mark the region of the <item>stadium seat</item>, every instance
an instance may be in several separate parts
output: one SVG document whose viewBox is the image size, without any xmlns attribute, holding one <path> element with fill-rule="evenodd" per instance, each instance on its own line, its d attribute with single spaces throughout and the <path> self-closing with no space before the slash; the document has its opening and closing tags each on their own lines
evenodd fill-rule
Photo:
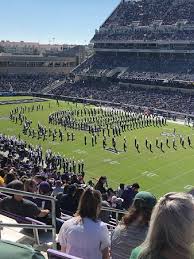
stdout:
<svg viewBox="0 0 194 259">
<path fill-rule="evenodd" d="M 47 250 L 48 259 L 83 259 L 78 257 L 77 257 L 70 255 L 69 255 L 65 253 L 60 252 L 56 250 L 50 249 Z"/>
</svg>

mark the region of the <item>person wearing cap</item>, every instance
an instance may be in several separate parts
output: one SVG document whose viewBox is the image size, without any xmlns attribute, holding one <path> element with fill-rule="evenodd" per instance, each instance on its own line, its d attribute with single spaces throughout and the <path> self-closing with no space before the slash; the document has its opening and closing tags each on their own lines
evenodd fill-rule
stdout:
<svg viewBox="0 0 194 259">
<path fill-rule="evenodd" d="M 47 196 L 50 196 L 51 194 L 52 189 L 49 183 L 45 181 L 44 181 L 40 183 L 39 188 L 39 194 Z M 40 209 L 45 209 L 51 211 L 52 211 L 52 206 L 51 201 L 42 199 L 36 199 L 35 202 Z M 55 204 L 56 222 L 56 232 L 58 233 L 60 229 L 62 224 L 57 218 L 60 218 L 61 214 L 60 208 L 58 205 L 58 203 Z M 49 214 L 44 217 L 38 220 L 45 223 L 49 225 L 52 224 L 52 218 L 51 214 Z"/>
<path fill-rule="evenodd" d="M 150 258 L 165 259 L 189 259 L 194 258 L 193 247 L 194 238 L 193 234 L 194 222 L 194 202 L 193 198 L 190 194 L 182 193 L 171 192 L 166 194 L 160 198 L 153 210 L 150 222 L 149 229 L 145 241 L 133 250 L 131 254 L 130 259 L 146 259 Z"/>
<path fill-rule="evenodd" d="M 148 192 L 142 192 L 137 193 L 135 197 L 132 205 L 126 215 L 124 215 L 119 225 L 115 229 L 112 236 L 112 259 L 128 259 L 130 255 L 132 250 L 139 245 L 145 240 L 148 229 L 150 219 L 152 211 L 157 201 L 154 195 Z"/>
</svg>

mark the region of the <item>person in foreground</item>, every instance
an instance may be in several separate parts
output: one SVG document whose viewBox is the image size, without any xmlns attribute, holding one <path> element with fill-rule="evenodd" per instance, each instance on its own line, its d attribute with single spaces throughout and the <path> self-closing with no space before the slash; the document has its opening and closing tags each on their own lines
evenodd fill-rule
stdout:
<svg viewBox="0 0 194 259">
<path fill-rule="evenodd" d="M 122 219 L 120 224 L 116 228 L 113 233 L 112 237 L 111 248 L 112 259 L 128 259 L 131 253 L 133 248 L 137 247 L 139 245 L 145 240 L 147 233 L 153 207 L 154 207 L 157 201 L 155 197 L 151 193 L 142 191 L 137 193 L 134 199 L 133 203 L 128 212 Z"/>
<path fill-rule="evenodd" d="M 130 259 L 190 259 L 194 258 L 192 254 L 191 245 L 194 239 L 194 201 L 191 195 L 183 193 L 169 193 L 161 197 L 154 209 L 151 217 L 149 230 L 146 238 L 143 244 L 133 250 Z"/>
<path fill-rule="evenodd" d="M 6 197 L 2 200 L 0 202 L 0 210 L 4 210 L 8 212 L 16 214 L 20 216 L 27 217 L 38 218 L 36 217 L 42 218 L 46 217 L 49 213 L 49 210 L 47 210 L 39 209 L 37 205 L 29 200 L 23 198 L 23 196 L 19 194 L 15 194 L 10 197 Z M 24 190 L 24 186 L 22 182 L 18 180 L 15 180 L 13 181 L 7 185 L 7 188 L 22 191 Z"/>
<path fill-rule="evenodd" d="M 82 195 L 79 204 L 77 212 L 75 215 L 75 217 L 65 222 L 61 228 L 58 239 L 61 246 L 61 251 L 69 254 L 75 256 L 86 259 L 110 259 L 109 253 L 110 241 L 108 230 L 106 224 L 97 219 L 100 212 L 101 206 L 101 195 L 99 191 L 87 188 Z"/>
</svg>

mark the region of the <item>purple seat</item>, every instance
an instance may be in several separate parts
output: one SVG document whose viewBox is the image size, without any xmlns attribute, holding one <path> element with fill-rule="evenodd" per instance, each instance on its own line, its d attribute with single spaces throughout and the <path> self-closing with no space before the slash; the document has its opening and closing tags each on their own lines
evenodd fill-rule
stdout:
<svg viewBox="0 0 194 259">
<path fill-rule="evenodd" d="M 76 257 L 71 255 L 65 254 L 67 253 L 63 253 L 59 251 L 51 249 L 48 249 L 47 251 L 48 259 L 82 259 L 84 258 Z"/>
</svg>

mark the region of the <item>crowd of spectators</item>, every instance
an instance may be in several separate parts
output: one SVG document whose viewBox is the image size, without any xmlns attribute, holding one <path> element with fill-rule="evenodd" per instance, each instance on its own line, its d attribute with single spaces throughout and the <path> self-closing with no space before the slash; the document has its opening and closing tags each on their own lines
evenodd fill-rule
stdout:
<svg viewBox="0 0 194 259">
<path fill-rule="evenodd" d="M 0 135 L 0 151 L 1 149 L 0 158 L 0 186 L 6 186 L 14 189 L 23 190 L 33 193 L 39 193 L 43 195 L 52 195 L 58 199 L 56 210 L 57 217 L 60 217 L 60 211 L 69 215 L 73 215 L 77 210 L 80 198 L 86 187 L 94 188 L 102 193 L 103 197 L 103 201 L 106 207 L 111 207 L 123 210 L 128 208 L 131 204 L 134 197 L 140 185 L 126 186 L 122 184 L 116 191 L 111 188 L 108 188 L 107 179 L 105 176 L 100 177 L 98 181 L 95 183 L 91 180 L 86 183 L 85 180 L 85 172 L 76 173 L 56 165 L 56 161 L 54 162 L 45 152 L 45 161 L 43 164 L 44 156 L 40 148 L 34 148 L 23 141 L 18 139 L 14 136 L 10 137 L 4 135 Z M 22 217 L 27 212 L 26 216 L 37 217 L 41 211 L 37 209 L 39 208 L 51 211 L 51 205 L 46 202 L 43 207 L 41 200 L 33 199 L 31 201 L 35 202 L 38 207 L 32 205 L 32 212 L 30 209 L 26 211 L 20 208 L 18 211 L 16 207 L 11 205 L 13 200 L 8 199 L 1 203 L 1 208 L 7 209 L 11 212 L 18 212 Z M 110 219 L 106 213 L 102 213 L 102 217 L 108 222 Z"/>
<path fill-rule="evenodd" d="M 45 88 L 53 83 L 57 80 L 61 79 L 62 77 L 63 76 L 59 76 L 39 75 L 6 75 L 2 74 L 1 76 L 0 74 L 0 92 L 9 92 L 7 91 L 14 92 L 40 92 Z"/>
<path fill-rule="evenodd" d="M 103 82 L 102 80 L 95 79 L 97 80 L 92 80 L 78 81 L 74 83 L 70 83 L 62 86 L 55 90 L 52 94 L 58 95 L 71 96 L 73 97 L 90 99 L 106 101 L 110 102 L 142 107 L 146 107 L 151 108 L 192 114 L 194 110 L 194 105 L 193 107 L 194 100 L 194 96 L 190 93 L 178 91 L 179 90 L 174 91 L 168 88 L 166 89 L 164 88 L 162 89 L 154 87 L 153 88 L 147 87 L 139 87 L 130 85 L 128 86 L 108 81 Z"/>
<path fill-rule="evenodd" d="M 120 42 L 127 41 L 132 41 L 136 40 L 145 42 L 148 41 L 166 41 L 170 42 L 177 41 L 190 41 L 194 39 L 194 30 L 191 28 L 181 28 L 181 29 L 176 26 L 169 26 L 168 28 L 160 26 L 159 28 L 154 28 L 154 26 L 146 27 L 142 27 L 138 26 L 140 27 L 123 29 L 118 27 L 116 31 L 110 28 L 105 30 L 99 30 L 94 36 L 92 40 L 95 42 L 102 41 L 104 42 L 109 41 L 122 41 Z"/>
<path fill-rule="evenodd" d="M 168 0 L 161 1 L 157 0 L 152 1 L 150 0 L 141 0 L 139 1 L 122 1 L 110 16 L 104 23 L 101 27 L 104 28 L 128 26 L 132 24 L 133 22 L 138 21 L 139 24 L 144 26 L 149 25 L 156 20 L 161 20 L 163 24 L 167 25 L 171 25 L 175 24 L 178 20 L 187 20 L 187 22 L 192 24 L 194 19 L 193 17 L 194 9 L 193 0 L 187 1 L 180 1 L 176 0 L 172 1 Z"/>
<path fill-rule="evenodd" d="M 189 41 L 193 40 L 194 36 L 193 23 L 194 6 L 192 1 L 181 1 L 176 0 L 172 1 L 166 0 L 161 2 L 157 0 L 153 1 L 142 0 L 140 1 L 122 1 L 114 11 L 103 24 L 93 37 L 93 42 L 104 41 L 132 41 L 136 40 L 147 41 L 156 41 L 160 40 L 171 41 L 175 41 L 179 40 L 184 41 Z"/>
<path fill-rule="evenodd" d="M 139 191 L 140 186 L 137 182 L 129 186 L 122 184 L 115 190 L 108 188 L 106 176 L 102 176 L 95 185 L 90 181 L 85 185 L 83 177 L 80 182 L 79 177 L 73 177 L 69 173 L 67 177 L 63 178 L 63 172 L 57 174 L 54 168 L 46 168 L 46 170 L 42 170 L 41 166 L 37 168 L 37 164 L 33 165 L 33 161 L 26 162 L 22 155 L 24 143 L 14 137 L 8 137 L 1 134 L 0 139 L 1 154 L 0 157 L 0 186 L 22 191 L 23 190 L 33 193 L 37 193 L 48 196 L 52 195 L 56 197 L 56 218 L 57 224 L 56 229 L 59 233 L 58 237 L 59 247 L 62 252 L 85 259 L 121 259 L 156 258 L 169 259 L 173 258 L 184 259 L 188 259 L 192 258 L 192 253 L 191 246 L 193 242 L 193 222 L 194 202 L 191 194 L 181 193 L 169 193 L 160 198 L 158 202 L 155 196 L 149 192 L 143 191 Z M 0 199 L 0 210 L 4 210 L 22 216 L 26 216 L 33 217 L 48 224 L 50 220 L 49 215 L 51 211 L 51 205 L 45 200 L 34 198 L 25 198 L 21 195 L 15 194 Z M 124 213 L 120 218 L 119 223 L 110 235 L 109 225 L 106 224 L 111 213 L 113 218 L 115 211 L 103 211 L 102 207 L 110 207 L 118 209 Z M 73 216 L 66 221 L 62 222 L 59 220 L 62 212 Z"/>
<path fill-rule="evenodd" d="M 105 22 L 100 29 L 95 35 L 93 39 L 96 40 L 153 40 L 151 41 L 160 40 L 193 40 L 193 27 L 192 29 L 193 19 L 192 15 L 193 11 L 193 5 L 190 1 L 185 4 L 184 0 L 181 4 L 176 1 L 172 2 L 166 1 L 161 2 L 155 1 L 153 6 L 151 1 L 139 1 L 137 2 L 129 1 L 125 3 L 121 3 L 118 7 L 113 13 Z M 190 10 L 186 13 L 184 13 L 186 8 Z M 180 9 L 176 10 L 177 4 Z M 169 8 L 172 3 L 173 8 Z M 135 8 L 137 12 L 133 12 Z M 142 7 L 142 4 L 147 6 Z"/>
<path fill-rule="evenodd" d="M 193 68 L 194 64 L 193 59 L 188 57 L 178 57 L 175 55 L 165 55 L 151 54 L 153 53 L 138 56 L 134 54 L 116 54 L 118 55 L 103 53 L 104 54 L 97 53 L 91 57 L 73 71 L 77 74 L 89 76 L 106 77 L 115 77 L 121 79 L 127 79 L 131 80 L 136 78 L 150 80 L 150 79 L 163 80 L 173 80 L 194 81 L 194 72 Z"/>
</svg>

